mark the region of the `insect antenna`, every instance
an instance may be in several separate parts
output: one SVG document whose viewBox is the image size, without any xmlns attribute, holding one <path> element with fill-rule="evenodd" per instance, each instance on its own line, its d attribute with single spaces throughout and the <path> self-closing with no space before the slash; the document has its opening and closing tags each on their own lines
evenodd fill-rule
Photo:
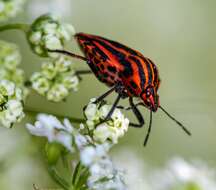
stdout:
<svg viewBox="0 0 216 190">
<path fill-rule="evenodd" d="M 191 132 L 180 122 L 177 120 L 164 109 L 163 107 L 159 106 L 159 107 L 169 118 L 177 123 L 177 125 L 181 127 L 186 133 L 187 134 L 190 136 L 191 136 Z"/>
<path fill-rule="evenodd" d="M 150 111 L 150 118 L 148 130 L 147 134 L 144 141 L 144 146 L 146 146 L 149 138 L 150 133 L 151 133 L 152 119 L 152 111 Z"/>
</svg>

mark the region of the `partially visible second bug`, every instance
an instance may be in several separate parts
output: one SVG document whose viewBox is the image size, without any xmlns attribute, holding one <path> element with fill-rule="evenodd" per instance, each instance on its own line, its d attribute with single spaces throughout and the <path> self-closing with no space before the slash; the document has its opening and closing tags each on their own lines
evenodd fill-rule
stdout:
<svg viewBox="0 0 216 190">
<path fill-rule="evenodd" d="M 160 84 L 159 72 L 155 64 L 148 58 L 144 56 L 139 52 L 128 47 L 120 43 L 98 36 L 82 33 L 78 33 L 74 36 L 79 45 L 85 56 L 85 57 L 78 55 L 72 53 L 64 50 L 48 50 L 52 52 L 56 52 L 64 54 L 86 61 L 89 66 L 91 70 L 99 80 L 111 88 L 108 91 L 97 98 L 96 103 L 101 101 L 114 91 L 118 92 L 118 95 L 110 111 L 105 119 L 106 120 L 110 119 L 111 116 L 116 107 L 122 108 L 124 107 L 118 106 L 120 99 L 129 98 L 130 107 L 126 109 L 131 109 L 135 115 L 139 123 L 130 123 L 130 126 L 137 127 L 142 127 L 144 124 L 144 119 L 137 106 L 142 105 L 150 110 L 150 121 L 147 135 L 144 142 L 146 146 L 151 129 L 152 123 L 152 112 L 156 112 L 160 108 L 167 116 L 173 120 L 189 135 L 191 134 L 183 125 L 172 116 L 160 105 L 158 91 Z M 133 100 L 134 96 L 140 98 L 141 102 L 135 104 Z M 88 73 L 83 71 L 79 71 L 78 74 Z"/>
</svg>

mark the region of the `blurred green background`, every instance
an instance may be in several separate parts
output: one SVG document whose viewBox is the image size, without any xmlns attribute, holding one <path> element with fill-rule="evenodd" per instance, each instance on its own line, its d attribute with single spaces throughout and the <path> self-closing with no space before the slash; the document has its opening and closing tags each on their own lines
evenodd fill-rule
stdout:
<svg viewBox="0 0 216 190">
<path fill-rule="evenodd" d="M 143 179 L 138 170 L 144 169 L 136 163 L 154 166 L 163 165 L 166 161 L 175 156 L 180 156 L 187 159 L 202 159 L 212 165 L 216 165 L 216 142 L 215 138 L 216 130 L 216 113 L 215 109 L 216 103 L 216 89 L 215 84 L 216 58 L 215 54 L 216 46 L 216 22 L 216 0 L 210 0 L 134 0 L 62 0 L 52 0 L 48 1 L 42 0 L 27 1 L 25 12 L 11 22 L 20 21 L 30 23 L 34 17 L 49 10 L 62 15 L 64 20 L 74 25 L 77 32 L 82 32 L 100 35 L 123 43 L 141 52 L 155 62 L 158 67 L 162 82 L 159 91 L 161 104 L 192 131 L 192 137 L 188 137 L 176 124 L 159 111 L 153 115 L 153 127 L 148 146 L 144 149 L 143 142 L 147 125 L 141 129 L 130 128 L 128 133 L 122 138 L 120 142 L 112 151 L 113 158 L 126 170 L 141 180 Z M 37 148 L 24 127 L 29 118 L 25 118 L 22 124 L 10 130 L 0 127 L 0 189 L 31 189 L 33 182 L 43 187 L 53 187 L 47 174 Z M 73 116 L 82 116 L 82 107 L 87 104 L 90 98 L 98 96 L 107 90 L 106 86 L 99 82 L 93 75 L 89 75 L 81 82 L 79 91 L 70 95 L 66 102 L 60 103 L 50 103 L 35 93 L 31 93 L 26 105 L 39 111 Z M 22 67 L 29 77 L 33 71 L 39 70 L 42 59 L 33 54 L 28 46 L 23 33 L 15 31 L 8 31 L 0 34 L 1 39 L 17 43 L 20 47 L 23 58 Z M 67 48 L 74 52 L 81 53 L 78 48 L 76 42 L 72 41 Z M 88 68 L 85 63 L 74 60 L 79 68 Z M 141 108 L 147 124 L 149 119 L 149 112 Z M 113 101 L 116 95 L 109 97 L 109 102 Z M 143 189 L 142 183 L 135 189 Z M 132 121 L 133 116 L 127 113 Z M 123 101 L 125 105 L 128 103 Z"/>
</svg>

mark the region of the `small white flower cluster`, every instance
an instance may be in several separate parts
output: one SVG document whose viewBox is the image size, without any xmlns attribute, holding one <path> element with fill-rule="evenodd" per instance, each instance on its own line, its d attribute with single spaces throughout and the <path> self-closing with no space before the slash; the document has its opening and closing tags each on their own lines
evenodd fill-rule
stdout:
<svg viewBox="0 0 216 190">
<path fill-rule="evenodd" d="M 74 149 L 72 145 L 72 134 L 73 128 L 70 123 L 66 118 L 63 123 L 63 124 L 55 117 L 51 115 L 41 114 L 40 113 L 37 117 L 37 122 L 36 120 L 35 125 L 29 124 L 26 126 L 29 131 L 32 135 L 38 136 L 47 137 L 48 141 L 51 142 L 57 142 L 61 144 L 68 150 L 73 153 Z"/>
<path fill-rule="evenodd" d="M 24 77 L 24 71 L 18 67 L 20 65 L 21 61 L 21 56 L 18 47 L 14 44 L 8 42 L 2 41 L 0 41 L 0 77 L 1 81 L 3 79 L 8 80 L 12 82 L 17 86 L 23 90 L 23 93 L 25 97 L 23 97 L 24 100 L 28 93 L 28 91 L 26 87 L 25 89 L 24 82 L 25 78 Z"/>
<path fill-rule="evenodd" d="M 74 33 L 75 33 L 74 27 L 72 25 L 63 23 L 65 24 L 60 23 L 59 19 L 56 17 L 50 14 L 45 14 L 36 19 L 32 24 L 28 33 L 28 39 L 32 49 L 38 55 L 46 57 L 51 55 L 51 53 L 48 53 L 47 49 L 63 49 L 63 48 L 65 41 L 69 41 Z"/>
<path fill-rule="evenodd" d="M 23 95 L 23 91 L 19 88 L 12 82 L 7 80 L 0 80 L 0 124 L 8 128 L 11 127 L 12 127 L 13 124 L 20 121 L 24 116 L 23 107 L 23 99 L 22 101 Z"/>
<path fill-rule="evenodd" d="M 4 41 L 0 41 L 0 109 L 0 121 L 2 125 L 6 127 L 10 127 L 16 122 L 20 121 L 23 117 L 24 116 L 23 109 L 23 102 L 25 99 L 28 93 L 27 89 L 24 85 L 24 74 L 23 70 L 19 69 L 18 67 L 21 62 L 21 56 L 18 49 L 16 45 Z"/>
<path fill-rule="evenodd" d="M 20 87 L 23 86 L 24 82 L 24 71 L 17 67 L 20 65 L 21 61 L 21 56 L 17 46 L 14 44 L 3 41 L 0 41 L 0 79 L 4 79 L 12 81 L 17 85 Z"/>
<path fill-rule="evenodd" d="M 190 163 L 180 158 L 175 158 L 169 162 L 167 168 L 164 170 L 155 173 L 152 177 L 152 181 L 153 187 L 154 190 L 166 190 L 181 189 L 188 190 L 192 189 L 197 190 L 215 190 L 216 188 L 216 172 L 211 169 L 205 166 L 202 162 L 198 162 Z M 157 181 L 157 183 L 154 182 Z"/>
<path fill-rule="evenodd" d="M 50 143 L 56 142 L 62 145 L 71 152 L 78 150 L 80 155 L 80 160 L 83 166 L 84 166 L 88 169 L 90 174 L 86 183 L 91 190 L 102 190 L 100 189 L 109 190 L 126 190 L 126 188 L 122 175 L 114 166 L 107 154 L 111 146 L 111 145 L 107 143 L 101 144 L 95 144 L 91 137 L 87 135 L 83 135 L 71 125 L 71 123 L 66 118 L 62 123 L 55 117 L 51 115 L 41 114 L 37 118 L 35 125 L 27 124 L 27 128 L 31 134 L 38 136 L 42 136 L 47 138 Z"/>
<path fill-rule="evenodd" d="M 121 109 L 115 109 L 112 115 L 110 120 L 108 121 L 103 122 L 108 113 L 111 108 L 111 105 L 105 105 L 107 104 L 102 105 L 96 104 L 94 103 L 95 99 L 92 99 L 85 109 L 84 112 L 87 121 L 86 123 L 89 129 L 89 130 L 93 131 L 93 139 L 99 143 L 103 143 L 107 141 L 107 140 L 112 142 L 113 144 L 117 143 L 119 138 L 121 137 L 127 132 L 129 124 L 129 120 L 124 116 L 120 110 Z"/>
<path fill-rule="evenodd" d="M 0 3 L 0 21 L 5 21 L 9 18 L 15 17 L 17 14 L 17 13 L 21 11 L 24 3 L 26 1 L 24 0 L 1 0 Z"/>
<path fill-rule="evenodd" d="M 80 150 L 80 157 L 82 164 L 88 168 L 89 168 L 90 175 L 87 182 L 89 189 L 94 190 L 102 190 L 100 189 L 107 190 L 126 190 L 126 186 L 124 182 L 122 173 L 115 168 L 112 162 L 108 156 L 108 150 L 110 149 L 110 145 L 107 143 L 103 143 L 105 144 L 101 144 L 93 146 L 87 146 Z"/>
<path fill-rule="evenodd" d="M 32 76 L 30 80 L 32 84 L 32 88 L 36 91 L 41 95 L 46 96 L 46 98 L 50 101 L 58 102 L 64 100 L 69 94 L 70 90 L 76 91 L 79 83 L 78 77 L 75 74 L 73 67 L 73 63 L 67 58 L 63 56 L 59 56 L 58 58 L 54 58 L 52 62 L 46 62 L 42 64 L 42 67 L 40 72 L 35 72 Z"/>
</svg>

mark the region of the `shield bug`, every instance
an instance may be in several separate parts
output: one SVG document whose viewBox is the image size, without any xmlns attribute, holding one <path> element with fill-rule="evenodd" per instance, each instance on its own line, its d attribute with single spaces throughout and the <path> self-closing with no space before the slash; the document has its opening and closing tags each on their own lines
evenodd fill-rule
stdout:
<svg viewBox="0 0 216 190">
<path fill-rule="evenodd" d="M 112 106 L 112 108 L 104 120 L 109 120 L 116 107 L 123 108 L 122 106 L 118 106 L 120 99 L 128 98 L 130 106 L 127 110 L 131 109 L 135 115 L 139 123 L 130 123 L 130 126 L 137 127 L 142 127 L 144 124 L 144 119 L 138 108 L 139 105 L 143 106 L 150 110 L 150 119 L 148 131 L 144 143 L 146 145 L 151 131 L 152 121 L 152 112 L 156 112 L 159 108 L 171 119 L 177 123 L 189 136 L 191 134 L 184 125 L 177 120 L 162 107 L 159 100 L 158 89 L 160 85 L 160 81 L 158 69 L 151 59 L 147 58 L 139 52 L 124 45 L 118 42 L 94 35 L 82 33 L 77 33 L 75 37 L 84 55 L 83 57 L 64 50 L 48 50 L 51 52 L 55 52 L 64 54 L 86 61 L 91 70 L 100 81 L 106 84 L 110 88 L 108 91 L 97 98 L 96 103 L 101 101 L 114 91 L 116 91 L 118 95 Z M 135 104 L 133 99 L 137 97 L 142 101 L 136 104 Z M 89 71 L 78 71 L 77 74 L 85 74 Z"/>
</svg>

